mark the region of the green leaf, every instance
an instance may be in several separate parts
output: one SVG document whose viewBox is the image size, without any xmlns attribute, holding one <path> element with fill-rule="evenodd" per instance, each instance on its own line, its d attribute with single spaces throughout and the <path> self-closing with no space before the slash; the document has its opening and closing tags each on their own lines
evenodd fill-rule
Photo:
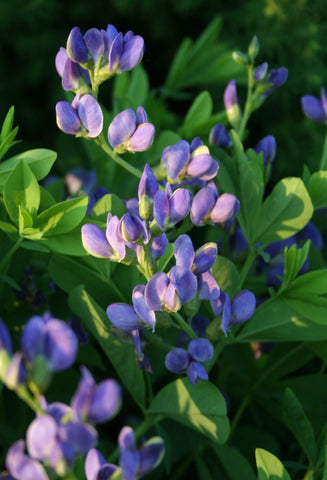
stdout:
<svg viewBox="0 0 327 480">
<path fill-rule="evenodd" d="M 136 364 L 134 346 L 120 342 L 115 338 L 111 332 L 111 325 L 105 312 L 92 298 L 81 285 L 73 289 L 69 295 L 69 304 L 72 311 L 81 319 L 84 326 L 94 337 L 99 344 L 119 375 L 121 381 L 138 405 L 142 408 L 145 406 L 145 386 L 143 372 Z"/>
<path fill-rule="evenodd" d="M 84 257 L 80 258 L 63 256 L 54 254 L 51 257 L 49 264 L 49 272 L 55 283 L 63 290 L 68 293 L 74 288 L 82 283 L 95 301 L 102 307 L 105 308 L 111 303 L 118 300 L 120 291 L 116 292 L 117 288 L 113 291 L 112 283 L 109 278 L 104 279 L 99 271 L 96 271 L 96 260 L 92 257 Z M 92 269 L 92 260 L 94 260 L 94 264 Z"/>
<path fill-rule="evenodd" d="M 303 248 L 297 248 L 297 244 L 294 244 L 289 248 L 286 247 L 284 253 L 285 260 L 284 275 L 283 285 L 288 286 L 295 278 L 301 269 L 308 255 L 311 242 L 309 240 L 304 244 Z"/>
<path fill-rule="evenodd" d="M 260 342 L 287 341 L 319 341 L 327 339 L 327 327 L 325 326 L 316 324 L 308 320 L 301 314 L 297 312 L 287 304 L 284 298 L 281 294 L 278 298 L 265 302 L 259 306 L 251 319 L 243 325 L 243 327 L 237 336 L 237 341 L 242 342 L 247 342 L 256 341 Z"/>
<path fill-rule="evenodd" d="M 148 76 L 142 65 L 139 65 L 131 71 L 131 79 L 128 90 L 127 95 L 131 100 L 136 107 L 140 105 L 145 105 L 149 90 L 149 81 Z"/>
<path fill-rule="evenodd" d="M 323 474 L 323 479 L 321 480 L 327 480 L 327 446 L 326 444 L 325 451 L 325 460 Z"/>
<path fill-rule="evenodd" d="M 211 447 L 218 459 L 223 468 L 226 480 L 238 480 L 242 479 L 251 480 L 256 480 L 256 477 L 252 467 L 248 461 L 239 451 L 232 447 L 228 445 L 214 446 L 212 445 Z"/>
<path fill-rule="evenodd" d="M 234 263 L 229 259 L 218 254 L 217 258 L 213 266 L 211 271 L 220 288 L 228 293 L 232 298 L 240 289 L 240 277 L 237 269 Z"/>
<path fill-rule="evenodd" d="M 117 215 L 119 218 L 126 213 L 126 209 L 123 203 L 117 195 L 111 194 L 106 194 L 97 201 L 92 210 L 91 217 L 97 220 L 105 222 L 107 221 L 107 216 L 110 211 L 113 215 Z"/>
<path fill-rule="evenodd" d="M 12 129 L 14 117 L 14 106 L 11 106 L 8 111 L 5 118 L 1 129 L 0 136 L 0 144 L 5 140 L 10 133 Z"/>
<path fill-rule="evenodd" d="M 309 193 L 311 197 L 313 205 L 315 210 L 327 207 L 327 171 L 323 170 L 325 171 L 320 171 L 313 173 L 310 179 L 309 186 Z"/>
<path fill-rule="evenodd" d="M 256 463 L 258 471 L 258 480 L 291 480 L 291 478 L 283 465 L 278 458 L 269 452 L 263 449 L 257 448 L 255 451 Z"/>
<path fill-rule="evenodd" d="M 12 171 L 17 165 L 22 159 L 29 167 L 31 169 L 37 180 L 43 179 L 49 172 L 56 159 L 57 155 L 54 151 L 47 149 L 40 148 L 27 151 L 14 156 L 6 160 L 0 164 L 0 186 L 3 186 L 6 180 Z"/>
<path fill-rule="evenodd" d="M 288 293 L 284 294 L 284 299 L 287 305 L 288 305 L 296 312 L 300 315 L 309 320 L 317 324 L 324 325 L 327 329 L 327 319 L 326 315 L 327 309 L 327 298 L 319 295 L 313 294 L 303 296 L 298 296 L 295 291 L 292 295 Z"/>
<path fill-rule="evenodd" d="M 189 38 L 185 38 L 182 42 L 177 51 L 170 66 L 165 83 L 166 88 L 173 90 L 175 81 L 178 77 L 183 71 L 186 56 L 190 49 L 192 45 L 192 40 Z"/>
<path fill-rule="evenodd" d="M 25 248 L 33 249 L 33 243 L 35 246 L 35 250 L 44 249 L 57 253 L 74 256 L 83 256 L 88 255 L 82 244 L 81 233 L 79 227 L 77 230 L 65 233 L 59 235 L 55 235 L 47 237 L 45 236 L 36 241 L 31 243 L 29 247 L 25 246 Z"/>
<path fill-rule="evenodd" d="M 33 223 L 33 218 L 23 206 L 19 205 L 19 232 L 22 233 L 27 228 L 28 228 L 32 227 Z"/>
<path fill-rule="evenodd" d="M 12 131 L 11 131 L 5 139 L 0 145 L 0 160 L 2 159 L 10 148 L 17 143 L 19 143 L 19 141 L 14 141 L 14 139 L 16 136 L 18 132 L 18 127 L 17 127 Z"/>
<path fill-rule="evenodd" d="M 79 225 L 82 221 L 84 219 L 88 203 L 88 197 L 84 196 L 64 201 L 54 205 L 44 211 L 37 217 L 36 226 L 47 236 L 57 235 L 69 232 Z"/>
<path fill-rule="evenodd" d="M 204 91 L 197 95 L 197 96 L 191 105 L 187 113 L 183 124 L 181 128 L 181 135 L 184 136 L 190 137 L 192 132 L 196 127 L 199 124 L 206 121 L 210 116 L 212 112 L 213 106 L 213 102 L 210 94 L 208 91 Z"/>
<path fill-rule="evenodd" d="M 306 273 L 296 278 L 288 288 L 287 292 L 291 294 L 295 293 L 297 296 L 304 295 L 309 295 L 313 294 L 322 295 L 327 293 L 327 269 L 323 269 L 321 270 L 317 270 Z"/>
<path fill-rule="evenodd" d="M 306 455 L 311 465 L 314 465 L 317 455 L 317 446 L 313 427 L 305 413 L 301 404 L 295 394 L 290 388 L 286 388 L 284 393 L 283 404 L 283 416 L 286 424 L 293 434 Z"/>
<path fill-rule="evenodd" d="M 275 241 L 287 238 L 298 232 L 308 223 L 313 213 L 313 206 L 309 195 L 301 179 L 299 178 L 292 177 L 285 178 L 278 182 L 271 193 L 266 199 L 263 205 L 261 212 L 260 220 L 257 224 L 257 228 L 253 239 L 257 242 L 261 242 L 265 245 Z"/>
<path fill-rule="evenodd" d="M 174 381 L 163 387 L 153 400 L 149 408 L 149 412 L 163 415 L 179 422 L 196 430 L 217 443 L 221 444 L 227 441 L 229 434 L 229 421 L 227 416 L 225 400 L 218 388 L 210 382 L 204 381 L 192 386 L 187 378 L 183 378 Z"/>
<path fill-rule="evenodd" d="M 35 215 L 38 209 L 40 201 L 40 191 L 38 183 L 31 169 L 21 160 L 15 167 L 7 179 L 5 184 L 3 193 L 5 206 L 8 213 L 12 221 L 18 226 L 19 220 L 19 206 L 23 207 L 30 215 Z"/>
</svg>

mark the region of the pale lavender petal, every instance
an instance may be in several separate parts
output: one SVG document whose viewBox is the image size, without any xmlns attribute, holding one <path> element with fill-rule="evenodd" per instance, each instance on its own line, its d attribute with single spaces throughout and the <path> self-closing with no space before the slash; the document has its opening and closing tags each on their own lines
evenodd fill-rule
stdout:
<svg viewBox="0 0 327 480">
<path fill-rule="evenodd" d="M 139 125 L 147 122 L 147 115 L 145 110 L 142 106 L 138 106 L 136 111 L 137 115 L 137 124 Z"/>
<path fill-rule="evenodd" d="M 262 64 L 258 66 L 254 72 L 254 78 L 256 81 L 260 81 L 264 79 L 267 73 L 268 65 L 268 63 L 267 62 L 263 62 Z"/>
<path fill-rule="evenodd" d="M 96 424 L 105 422 L 109 420 L 115 416 L 118 412 L 121 406 L 121 388 L 117 382 L 113 379 L 109 379 L 103 381 L 98 384 L 94 392 L 94 393 L 88 418 L 90 422 L 96 423 Z"/>
<path fill-rule="evenodd" d="M 135 67 L 142 59 L 144 52 L 144 39 L 138 35 L 134 35 L 129 38 L 125 34 L 124 41 L 123 50 L 119 60 L 119 66 L 117 71 L 120 73 L 131 69 Z"/>
<path fill-rule="evenodd" d="M 153 210 L 153 214 L 155 219 L 161 230 L 164 230 L 164 223 L 169 213 L 169 200 L 165 192 L 158 190 L 154 197 Z"/>
<path fill-rule="evenodd" d="M 146 303 L 150 309 L 155 311 L 164 309 L 163 308 L 164 299 L 167 288 L 169 284 L 169 279 L 167 275 L 163 272 L 158 272 L 150 279 L 145 288 L 144 296 Z"/>
<path fill-rule="evenodd" d="M 210 187 L 206 186 L 201 189 L 197 192 L 193 198 L 191 207 L 190 212 L 190 217 L 192 222 L 196 225 L 201 225 L 205 220 L 208 215 L 212 209 L 215 203 L 217 196 Z"/>
<path fill-rule="evenodd" d="M 174 225 L 186 217 L 191 207 L 192 200 L 192 196 L 191 192 L 187 189 L 182 188 L 178 188 L 169 199 L 169 223 Z"/>
<path fill-rule="evenodd" d="M 128 331 L 144 327 L 144 321 L 141 320 L 135 312 L 133 306 L 123 303 L 115 303 L 110 305 L 109 305 L 106 311 L 109 319 L 115 326 L 121 330 Z"/>
<path fill-rule="evenodd" d="M 209 362 L 212 359 L 214 351 L 212 344 L 207 339 L 203 338 L 197 338 L 190 341 L 188 348 L 189 353 L 193 360 L 203 363 Z"/>
<path fill-rule="evenodd" d="M 164 167 L 166 167 L 168 175 L 172 180 L 177 181 L 179 175 L 189 162 L 190 158 L 190 146 L 188 142 L 184 140 L 181 140 L 173 146 L 166 147 L 162 155 L 162 163 Z"/>
<path fill-rule="evenodd" d="M 210 214 L 210 219 L 215 223 L 222 223 L 235 217 L 239 211 L 240 203 L 238 199 L 232 194 L 228 193 L 224 193 L 219 197 L 214 206 Z"/>
<path fill-rule="evenodd" d="M 153 142 L 155 134 L 155 128 L 152 123 L 147 122 L 138 126 L 133 134 L 130 139 L 128 146 L 128 150 L 132 152 L 139 152 L 148 150 L 151 146 Z"/>
<path fill-rule="evenodd" d="M 143 171 L 138 187 L 138 198 L 140 201 L 143 194 L 153 200 L 154 196 L 158 190 L 159 189 L 158 182 L 151 168 L 148 164 L 146 164 Z"/>
<path fill-rule="evenodd" d="M 113 39 L 110 45 L 109 53 L 108 57 L 109 71 L 112 72 L 114 68 L 118 65 L 118 62 L 122 52 L 123 46 L 123 37 L 122 33 L 118 33 Z"/>
<path fill-rule="evenodd" d="M 81 131 L 81 122 L 78 115 L 77 111 L 73 108 L 71 104 L 65 101 L 61 101 L 56 104 L 56 121 L 59 128 L 65 133 L 76 135 Z"/>
<path fill-rule="evenodd" d="M 164 309 L 175 312 L 179 310 L 181 310 L 180 309 L 182 305 L 181 300 L 178 295 L 177 288 L 176 290 L 175 286 L 171 283 L 170 282 L 165 292 L 164 300 L 163 305 L 164 303 Z"/>
<path fill-rule="evenodd" d="M 208 271 L 197 275 L 198 285 L 198 294 L 200 300 L 215 300 L 219 298 L 220 294 L 220 289 L 215 279 L 212 274 Z"/>
<path fill-rule="evenodd" d="M 57 71 L 61 78 L 63 77 L 63 75 L 65 67 L 66 62 L 69 57 L 68 57 L 66 49 L 62 47 L 61 46 L 55 58 L 55 66 Z"/>
<path fill-rule="evenodd" d="M 227 85 L 224 92 L 224 101 L 225 109 L 228 110 L 232 109 L 234 105 L 238 103 L 237 93 L 236 84 L 235 80 L 233 78 Z"/>
<path fill-rule="evenodd" d="M 110 24 L 107 25 L 106 33 L 110 43 L 111 46 L 111 44 L 118 34 L 118 31 L 114 25 Z"/>
<path fill-rule="evenodd" d="M 162 235 L 155 237 L 150 247 L 150 252 L 152 256 L 156 259 L 160 258 L 165 253 L 167 245 L 168 245 L 169 241 L 166 234 L 164 232 Z"/>
<path fill-rule="evenodd" d="M 132 295 L 132 300 L 134 309 L 137 315 L 142 319 L 153 329 L 154 329 L 156 319 L 154 311 L 150 309 L 145 301 L 144 295 L 145 289 L 145 285 L 137 285 L 134 289 Z"/>
<path fill-rule="evenodd" d="M 103 116 L 101 108 L 98 103 L 92 95 L 86 94 L 81 97 L 78 108 L 78 114 L 81 121 L 84 126 L 87 129 L 89 138 L 95 138 L 102 132 L 103 126 Z"/>
<path fill-rule="evenodd" d="M 45 322 L 43 318 L 39 316 L 32 316 L 26 324 L 23 331 L 21 335 L 21 344 L 22 350 L 24 354 L 28 361 L 32 362 L 35 357 L 44 353 L 44 343 L 45 341 L 43 331 Z"/>
<path fill-rule="evenodd" d="M 43 355 L 48 359 L 51 370 L 56 371 L 60 371 L 69 368 L 74 362 L 77 354 L 78 346 L 78 342 L 76 336 L 70 326 L 63 321 L 56 319 L 51 319 L 44 325 L 44 350 Z"/>
<path fill-rule="evenodd" d="M 79 89 L 85 83 L 89 84 L 91 83 L 89 74 L 87 70 L 83 68 L 78 64 L 74 62 L 68 58 L 65 64 L 63 73 L 62 78 L 62 84 L 63 88 L 67 91 Z"/>
<path fill-rule="evenodd" d="M 191 359 L 187 351 L 181 348 L 174 348 L 166 355 L 165 360 L 165 365 L 168 370 L 174 373 L 179 374 L 184 373 L 189 364 Z"/>
<path fill-rule="evenodd" d="M 84 366 L 81 369 L 82 373 L 82 377 L 79 383 L 76 391 L 73 396 L 71 400 L 71 406 L 78 418 L 82 420 L 86 420 L 88 416 L 90 409 L 94 390 L 96 386 L 95 380 L 89 370 Z"/>
<path fill-rule="evenodd" d="M 97 431 L 91 425 L 77 421 L 71 421 L 61 426 L 61 430 L 62 440 L 71 448 L 75 455 L 82 455 L 88 452 L 91 448 L 95 446 L 97 442 Z"/>
<path fill-rule="evenodd" d="M 84 38 L 84 42 L 94 61 L 95 64 L 99 58 L 103 53 L 104 49 L 104 46 L 103 37 L 100 30 L 96 28 L 91 28 L 85 33 Z"/>
<path fill-rule="evenodd" d="M 106 236 L 108 241 L 111 246 L 119 255 L 120 259 L 124 259 L 126 254 L 125 241 L 120 237 L 119 231 L 120 221 L 116 215 L 110 217 L 109 222 L 107 219 Z M 108 217 L 109 219 L 109 214 Z"/>
<path fill-rule="evenodd" d="M 121 430 L 118 437 L 118 444 L 120 449 L 123 450 L 125 449 L 130 450 L 136 449 L 135 436 L 134 432 L 132 428 L 128 426 L 124 426 Z"/>
<path fill-rule="evenodd" d="M 195 275 L 206 272 L 212 267 L 216 260 L 217 256 L 217 252 L 218 248 L 216 243 L 210 242 L 205 244 L 196 251 L 194 261 L 193 271 Z"/>
<path fill-rule="evenodd" d="M 176 259 L 176 266 L 184 267 L 186 269 L 191 269 L 194 260 L 195 254 L 193 244 L 191 238 L 186 234 L 182 234 L 175 240 L 174 247 L 174 255 Z"/>
<path fill-rule="evenodd" d="M 182 303 L 185 303 L 191 300 L 195 297 L 197 289 L 197 281 L 195 275 L 189 270 L 178 266 L 174 266 L 169 273 L 169 279 L 176 289 L 179 297 Z"/>
<path fill-rule="evenodd" d="M 26 439 L 28 451 L 31 456 L 40 460 L 49 460 L 57 446 L 57 440 L 58 426 L 54 418 L 49 415 L 41 415 L 31 422 L 26 433 Z"/>
<path fill-rule="evenodd" d="M 98 480 L 98 474 L 101 467 L 106 464 L 106 461 L 104 457 L 101 452 L 94 448 L 91 448 L 87 454 L 86 458 L 85 459 L 85 464 L 84 466 L 86 478 L 88 480 Z"/>
<path fill-rule="evenodd" d="M 6 467 L 9 473 L 13 476 L 15 480 L 50 480 L 46 472 L 43 467 L 40 463 L 24 454 L 24 440 L 19 440 L 13 444 L 10 448 L 7 453 L 6 460 Z"/>
<path fill-rule="evenodd" d="M 112 121 L 109 126 L 108 133 L 108 140 L 111 146 L 115 148 L 119 148 L 121 144 L 127 141 L 132 135 L 135 132 L 137 124 L 136 113 L 131 109 L 126 109 L 118 114 Z"/>
<path fill-rule="evenodd" d="M 111 248 L 107 239 L 106 234 L 101 228 L 96 225 L 92 224 L 85 224 L 82 228 L 82 242 L 84 247 L 87 252 L 96 257 L 103 258 L 110 258 L 113 254 L 112 248 Z"/>
<path fill-rule="evenodd" d="M 71 31 L 68 38 L 66 48 L 68 56 L 75 62 L 80 63 L 87 63 L 89 55 L 82 35 L 79 27 L 74 27 Z"/>
</svg>

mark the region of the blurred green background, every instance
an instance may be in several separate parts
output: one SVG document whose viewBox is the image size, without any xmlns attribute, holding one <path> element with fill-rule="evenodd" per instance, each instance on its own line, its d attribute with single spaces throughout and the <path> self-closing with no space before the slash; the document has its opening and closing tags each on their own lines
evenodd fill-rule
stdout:
<svg viewBox="0 0 327 480">
<path fill-rule="evenodd" d="M 142 64 L 149 75 L 152 88 L 163 84 L 170 64 L 177 49 L 185 36 L 196 39 L 214 17 L 219 16 L 222 22 L 218 41 L 230 49 L 246 50 L 247 46 L 254 34 L 258 35 L 261 47 L 258 62 L 268 61 L 270 69 L 285 65 L 289 70 L 289 78 L 286 84 L 272 95 L 251 120 L 249 146 L 268 133 L 275 135 L 278 146 L 278 175 L 301 174 L 305 162 L 312 172 L 319 164 L 325 127 L 310 121 L 303 116 L 300 104 L 301 95 L 308 93 L 319 96 L 321 85 L 327 85 L 327 51 L 325 47 L 327 35 L 327 22 L 326 3 L 322 0 L 231 0 L 155 0 L 70 0 L 0 0 L 0 27 L 0 118 L 3 119 L 10 105 L 16 105 L 15 125 L 19 125 L 19 138 L 24 141 L 14 148 L 19 151 L 29 148 L 44 147 L 56 149 L 59 132 L 56 126 L 54 109 L 56 102 L 64 98 L 60 80 L 54 66 L 55 56 L 60 46 L 65 46 L 67 37 L 72 27 L 78 25 L 83 33 L 90 27 L 105 28 L 108 23 L 112 23 L 121 31 L 125 32 L 130 29 L 144 37 L 146 48 Z M 186 111 L 199 88 L 193 88 L 184 102 L 171 102 L 169 108 L 179 112 Z M 222 100 L 224 84 L 208 86 L 216 104 L 217 111 L 223 108 Z"/>
</svg>

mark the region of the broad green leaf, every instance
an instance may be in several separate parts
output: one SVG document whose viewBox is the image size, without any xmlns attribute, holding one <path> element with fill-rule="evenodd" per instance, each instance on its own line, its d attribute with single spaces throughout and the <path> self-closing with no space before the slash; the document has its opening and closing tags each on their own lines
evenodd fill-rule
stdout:
<svg viewBox="0 0 327 480">
<path fill-rule="evenodd" d="M 287 305 L 288 305 L 296 312 L 300 315 L 309 320 L 317 324 L 324 325 L 327 329 L 327 298 L 319 295 L 313 294 L 302 296 L 298 296 L 295 291 L 291 294 L 286 293 L 283 298 Z"/>
<path fill-rule="evenodd" d="M 11 131 L 5 139 L 0 145 L 0 160 L 4 157 L 8 150 L 17 143 L 19 143 L 19 139 L 18 141 L 14 141 L 15 138 L 18 132 L 18 127 L 17 127 L 12 131 Z"/>
<path fill-rule="evenodd" d="M 137 403 L 142 409 L 145 405 L 145 386 L 143 372 L 136 364 L 134 346 L 121 342 L 115 338 L 111 332 L 111 325 L 105 312 L 92 298 L 81 285 L 73 289 L 69 295 L 69 304 L 71 309 L 81 320 L 85 328 L 93 335 L 116 370 L 123 384 Z"/>
<path fill-rule="evenodd" d="M 192 428 L 218 443 L 221 444 L 227 441 L 229 434 L 229 421 L 227 416 L 225 400 L 218 388 L 210 382 L 204 381 L 192 386 L 187 378 L 183 378 L 174 381 L 163 387 L 153 400 L 149 408 L 149 412 L 154 413 L 161 414 Z"/>
<path fill-rule="evenodd" d="M 0 134 L 0 144 L 5 140 L 10 133 L 12 129 L 14 117 L 14 110 L 16 109 L 12 105 L 9 109 L 3 122 Z"/>
<path fill-rule="evenodd" d="M 0 221 L 0 230 L 4 231 L 7 235 L 12 234 L 18 233 L 18 231 L 17 227 L 12 224 L 2 221 Z"/>
<path fill-rule="evenodd" d="M 54 151 L 47 149 L 40 148 L 27 151 L 14 156 L 6 160 L 0 164 L 0 187 L 4 184 L 11 172 L 22 159 L 29 167 L 31 169 L 37 180 L 43 179 L 49 172 L 56 159 L 57 155 Z"/>
<path fill-rule="evenodd" d="M 218 253 L 217 258 L 213 266 L 211 271 L 219 286 L 223 291 L 226 291 L 232 298 L 240 289 L 240 277 L 237 269 L 235 265 L 232 261 Z"/>
<path fill-rule="evenodd" d="M 88 197 L 84 196 L 64 201 L 54 205 L 44 211 L 37 217 L 36 226 L 47 236 L 58 235 L 69 232 L 79 225 L 82 221 L 84 219 L 88 203 Z"/>
<path fill-rule="evenodd" d="M 131 78 L 127 95 L 128 97 L 133 103 L 137 108 L 140 105 L 145 105 L 148 94 L 149 88 L 149 81 L 148 76 L 142 65 L 138 65 L 135 69 L 132 70 L 131 74 Z"/>
<path fill-rule="evenodd" d="M 117 286 L 113 291 L 114 286 L 110 280 L 103 277 L 100 272 L 96 270 L 95 265 L 92 270 L 92 264 L 87 264 L 83 261 L 85 257 L 80 258 L 63 256 L 54 254 L 51 257 L 49 264 L 49 272 L 55 283 L 63 290 L 68 293 L 74 288 L 82 283 L 95 301 L 102 307 L 105 308 L 111 303 L 118 300 L 123 301 L 117 288 Z M 96 260 L 91 257 L 90 260 Z"/>
<path fill-rule="evenodd" d="M 327 293 L 327 269 L 323 269 L 321 270 L 317 270 L 306 273 L 296 278 L 288 288 L 287 292 L 292 295 L 294 294 L 298 296 L 309 295 L 314 294 L 318 295 L 322 295 Z"/>
<path fill-rule="evenodd" d="M 213 102 L 210 94 L 208 91 L 204 91 L 197 95 L 197 96 L 191 105 L 187 113 L 183 124 L 181 128 L 181 135 L 190 136 L 194 126 L 198 125 L 207 120 L 210 116 L 212 112 L 213 106 Z"/>
<path fill-rule="evenodd" d="M 183 69 L 185 62 L 186 55 L 190 49 L 193 41 L 189 38 L 185 38 L 179 47 L 174 57 L 169 69 L 165 83 L 165 87 L 169 90 L 173 90 L 175 85 L 174 84 L 179 75 L 183 72 Z"/>
<path fill-rule="evenodd" d="M 301 404 L 295 394 L 289 387 L 285 389 L 283 401 L 283 416 L 286 424 L 293 434 L 306 455 L 311 465 L 314 465 L 317 455 L 317 446 L 313 427 L 305 413 Z"/>
<path fill-rule="evenodd" d="M 284 466 L 278 458 L 269 452 L 263 449 L 257 448 L 255 452 L 256 463 L 258 471 L 258 480 L 292 480 L 288 473 Z"/>
<path fill-rule="evenodd" d="M 239 451 L 232 447 L 228 445 L 214 446 L 212 445 L 211 447 L 218 459 L 223 468 L 226 480 L 238 480 L 242 479 L 251 480 L 256 480 L 256 476 L 254 472 L 252 467 L 248 461 Z"/>
<path fill-rule="evenodd" d="M 259 306 L 251 319 L 243 325 L 243 327 L 237 337 L 238 342 L 263 341 L 261 342 L 284 341 L 319 341 L 327 339 L 327 326 L 318 325 L 308 320 L 301 314 L 297 312 L 287 304 L 282 295 L 280 297 L 263 303 Z"/>
<path fill-rule="evenodd" d="M 309 193 L 311 197 L 313 205 L 315 210 L 327 207 L 327 171 L 323 170 L 325 171 L 320 171 L 313 173 L 310 179 L 309 186 Z"/>
<path fill-rule="evenodd" d="M 31 215 L 29 213 L 23 206 L 19 205 L 19 213 L 18 217 L 19 221 L 19 232 L 21 233 L 27 228 L 28 228 L 32 227 L 33 223 L 33 219 Z"/>
<path fill-rule="evenodd" d="M 126 213 L 126 209 L 123 203 L 117 195 L 111 194 L 106 194 L 97 201 L 92 210 L 91 217 L 97 220 L 105 222 L 107 221 L 107 216 L 110 211 L 113 215 L 117 215 L 119 218 Z"/>
<path fill-rule="evenodd" d="M 40 191 L 38 183 L 31 169 L 27 166 L 25 162 L 20 161 L 11 172 L 5 183 L 3 194 L 5 206 L 8 213 L 12 221 L 18 226 L 19 220 L 19 206 L 23 207 L 30 215 L 35 215 L 38 209 L 40 201 Z"/>
<path fill-rule="evenodd" d="M 313 213 L 313 206 L 309 195 L 301 179 L 293 177 L 285 178 L 278 182 L 271 193 L 266 199 L 263 205 L 260 218 L 260 222 L 258 222 L 254 238 L 255 242 L 261 242 L 265 245 L 271 242 L 287 238 L 301 230 L 309 221 Z"/>
<path fill-rule="evenodd" d="M 35 241 L 36 248 L 34 249 L 39 250 L 38 246 L 45 247 L 49 251 L 66 255 L 77 256 L 84 256 L 88 254 L 84 248 L 82 242 L 81 237 L 81 233 L 80 228 L 71 232 L 56 235 L 48 236 L 50 237 L 45 236 L 37 241 L 38 243 L 37 245 Z M 32 245 L 26 248 L 33 249 Z"/>
</svg>

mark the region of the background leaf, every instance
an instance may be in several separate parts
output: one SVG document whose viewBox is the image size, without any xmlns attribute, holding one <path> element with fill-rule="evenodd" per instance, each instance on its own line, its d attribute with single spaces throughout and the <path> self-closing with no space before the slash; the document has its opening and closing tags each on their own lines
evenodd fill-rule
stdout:
<svg viewBox="0 0 327 480">
<path fill-rule="evenodd" d="M 256 463 L 258 470 L 258 480 L 291 480 L 291 478 L 283 465 L 278 458 L 269 452 L 263 449 L 258 448 L 255 452 Z"/>
</svg>

